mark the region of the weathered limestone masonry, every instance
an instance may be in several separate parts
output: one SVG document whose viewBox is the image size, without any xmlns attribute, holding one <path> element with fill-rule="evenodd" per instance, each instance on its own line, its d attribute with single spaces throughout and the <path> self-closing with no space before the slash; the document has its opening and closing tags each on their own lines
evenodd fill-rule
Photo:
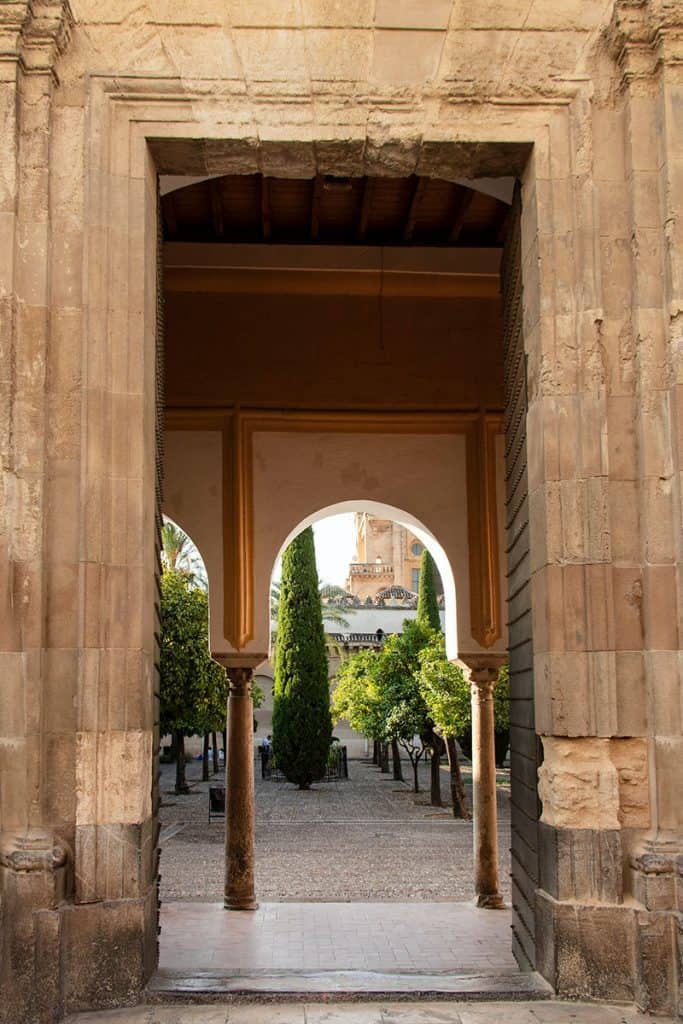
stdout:
<svg viewBox="0 0 683 1024">
<path fill-rule="evenodd" d="M 156 825 L 153 812 L 154 650 L 154 344 L 156 297 L 156 175 L 250 173 L 291 176 L 419 173 L 451 179 L 515 174 L 522 182 L 522 244 L 528 403 L 527 429 L 536 723 L 544 751 L 538 790 L 542 805 L 533 951 L 535 965 L 561 993 L 629 1000 L 660 1010 L 678 1010 L 683 892 L 682 508 L 683 386 L 683 8 L 678 0 L 153 0 L 9 0 L 0 5 L 0 330 L 2 361 L 2 596 L 0 740 L 1 1020 L 13 1024 L 54 1020 L 67 1011 L 136 1000 L 156 963 Z"/>
</svg>

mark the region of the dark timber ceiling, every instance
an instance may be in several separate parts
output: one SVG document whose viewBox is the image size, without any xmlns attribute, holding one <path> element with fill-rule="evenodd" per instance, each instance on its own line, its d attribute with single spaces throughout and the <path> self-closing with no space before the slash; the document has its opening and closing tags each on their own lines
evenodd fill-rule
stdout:
<svg viewBox="0 0 683 1024">
<path fill-rule="evenodd" d="M 172 192 L 162 198 L 163 235 L 168 241 L 248 243 L 287 243 L 487 247 L 501 245 L 509 208 L 506 203 L 480 192 L 447 181 L 416 176 L 400 178 L 336 178 L 322 175 L 312 179 L 269 178 L 258 174 L 226 176 L 190 185 Z"/>
</svg>

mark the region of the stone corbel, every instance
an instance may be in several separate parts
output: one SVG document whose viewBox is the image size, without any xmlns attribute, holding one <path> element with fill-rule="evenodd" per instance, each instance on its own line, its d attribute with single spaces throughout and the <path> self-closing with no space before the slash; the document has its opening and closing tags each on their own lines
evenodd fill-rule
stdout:
<svg viewBox="0 0 683 1024">
<path fill-rule="evenodd" d="M 56 84 L 58 80 L 54 65 L 59 57 L 69 46 L 74 19 L 68 0 L 29 0 L 24 6 L 26 10 L 21 29 L 21 38 L 19 44 L 19 58 L 26 74 L 50 74 Z"/>
<path fill-rule="evenodd" d="M 626 86 L 634 80 L 651 77 L 660 63 L 669 64 L 683 62 L 683 7 L 678 0 L 616 0 L 611 22 L 606 32 L 606 40 L 610 53 L 622 71 L 623 81 Z"/>
<path fill-rule="evenodd" d="M 22 27 L 27 16 L 28 0 L 8 0 L 0 6 L 0 62 L 17 62 L 20 57 L 20 41 Z"/>
</svg>

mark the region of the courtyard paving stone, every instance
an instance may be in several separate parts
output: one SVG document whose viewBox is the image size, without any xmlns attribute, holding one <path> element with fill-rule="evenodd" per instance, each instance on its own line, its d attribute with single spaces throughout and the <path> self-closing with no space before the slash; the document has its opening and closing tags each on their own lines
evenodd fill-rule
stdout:
<svg viewBox="0 0 683 1024">
<path fill-rule="evenodd" d="M 428 767 L 423 765 L 420 772 L 422 792 L 417 795 L 367 762 L 351 761 L 349 780 L 320 784 L 305 793 L 286 783 L 262 780 L 257 769 L 256 794 L 256 887 L 260 900 L 399 900 L 468 900 L 473 896 L 472 823 L 453 820 L 450 810 L 431 808 L 428 797 Z M 207 821 L 208 785 L 221 783 L 217 775 L 209 783 L 193 782 L 192 795 L 179 797 L 172 794 L 174 765 L 162 766 L 162 822 L 161 900 L 222 900 L 224 867 L 223 856 L 224 820 Z M 509 871 L 510 821 L 507 773 L 501 771 L 498 795 L 501 892 L 509 897 Z M 448 800 L 448 773 L 442 770 L 442 795 Z M 190 764 L 190 779 L 201 771 L 197 761 Z M 409 764 L 403 770 L 408 779 Z"/>
</svg>

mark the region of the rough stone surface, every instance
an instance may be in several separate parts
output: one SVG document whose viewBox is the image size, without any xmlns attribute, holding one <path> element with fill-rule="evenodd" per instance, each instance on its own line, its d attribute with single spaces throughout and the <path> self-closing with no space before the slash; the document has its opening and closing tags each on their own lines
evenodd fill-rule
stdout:
<svg viewBox="0 0 683 1024">
<path fill-rule="evenodd" d="M 594 0 L 337 2 L 73 0 L 18 0 L 0 5 L 0 539 L 0 828 L 5 836 L 43 830 L 69 848 L 62 902 L 56 905 L 51 866 L 27 883 L 11 862 L 1 864 L 3 967 L 18 980 L 0 1014 L 10 1024 L 55 1019 L 64 1005 L 64 981 L 77 966 L 87 999 L 125 1000 L 153 967 L 155 856 L 152 752 L 155 746 L 154 339 L 156 311 L 156 174 L 439 175 L 452 179 L 511 174 L 520 178 L 524 343 L 529 411 L 529 568 L 533 582 L 535 726 L 548 755 L 541 782 L 544 821 L 557 828 L 619 833 L 625 865 L 647 840 L 677 856 L 683 850 L 681 655 L 683 632 L 683 345 L 683 259 L 682 8 L 672 0 Z M 619 903 L 563 901 L 546 914 L 538 964 L 565 990 L 673 1004 L 677 886 L 635 882 L 627 868 Z M 89 942 L 72 948 L 62 941 L 80 900 L 87 900 Z M 124 939 L 143 975 L 114 967 Z M 614 971 L 599 958 L 606 941 L 616 948 Z M 121 736 L 138 736 L 130 762 Z M 128 911 L 133 888 L 146 910 Z M 100 987 L 98 973 L 105 958 L 112 971 Z M 49 992 L 40 1006 L 25 993 Z"/>
</svg>

